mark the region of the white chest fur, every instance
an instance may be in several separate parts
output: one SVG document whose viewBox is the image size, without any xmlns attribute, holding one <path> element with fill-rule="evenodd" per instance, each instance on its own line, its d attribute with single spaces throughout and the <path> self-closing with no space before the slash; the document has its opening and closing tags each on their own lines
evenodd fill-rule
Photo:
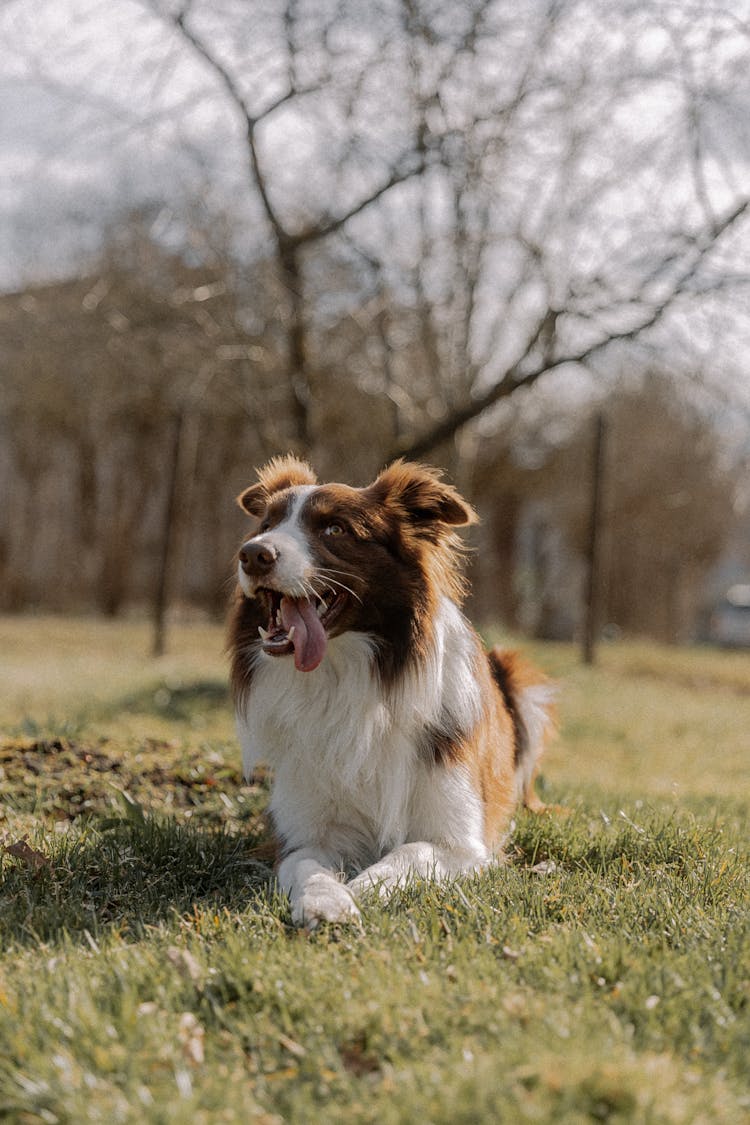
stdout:
<svg viewBox="0 0 750 1125">
<path fill-rule="evenodd" d="M 420 757 L 420 736 L 426 725 L 438 723 L 446 708 L 468 730 L 478 718 L 480 703 L 472 669 L 475 645 L 470 629 L 456 606 L 445 600 L 434 624 L 434 641 L 425 664 L 409 671 L 400 685 L 385 694 L 373 667 L 373 641 L 364 634 L 350 633 L 330 641 L 325 659 L 313 673 L 298 673 L 291 659 L 260 656 L 245 711 L 237 716 L 246 774 L 260 760 L 274 767 L 275 781 L 270 810 L 288 849 L 316 844 L 355 863 L 364 863 L 425 830 L 424 820 L 433 802 L 436 785 L 443 789 L 445 782 L 434 779 L 435 767 Z M 459 791 L 465 813 L 468 794 L 463 776 L 456 775 L 451 784 Z M 441 801 L 434 815 L 446 814 Z"/>
</svg>

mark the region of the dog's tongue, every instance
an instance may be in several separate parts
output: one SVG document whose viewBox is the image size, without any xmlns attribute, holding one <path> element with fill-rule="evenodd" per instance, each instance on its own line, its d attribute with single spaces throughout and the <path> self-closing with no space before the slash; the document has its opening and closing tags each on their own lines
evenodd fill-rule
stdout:
<svg viewBox="0 0 750 1125">
<path fill-rule="evenodd" d="M 308 672 L 317 668 L 324 656 L 327 643 L 327 635 L 313 604 L 309 599 L 294 599 L 283 597 L 280 604 L 281 616 L 284 628 L 288 632 L 294 627 L 292 640 L 296 670 Z"/>
</svg>

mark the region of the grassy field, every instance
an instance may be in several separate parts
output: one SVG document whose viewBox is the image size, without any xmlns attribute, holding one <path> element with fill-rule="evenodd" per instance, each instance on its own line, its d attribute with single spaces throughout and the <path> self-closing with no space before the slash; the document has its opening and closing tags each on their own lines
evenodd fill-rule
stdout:
<svg viewBox="0 0 750 1125">
<path fill-rule="evenodd" d="M 310 935 L 291 929 L 287 904 L 275 896 L 261 819 L 268 785 L 262 776 L 242 785 L 226 692 L 221 629 L 199 626 L 173 628 L 170 655 L 152 661 L 144 625 L 36 618 L 0 621 L 0 1117 L 16 1122 L 509 1122 L 733 1123 L 750 1120 L 750 926 L 747 832 L 750 803 L 750 656 L 625 644 L 603 648 L 597 669 L 584 669 L 568 646 L 531 646 L 539 662 L 561 682 L 562 733 L 545 761 L 542 795 L 572 809 L 568 818 L 518 816 L 507 866 L 450 887 L 412 886 L 385 907 L 366 903 L 363 930 L 327 928 Z"/>
</svg>

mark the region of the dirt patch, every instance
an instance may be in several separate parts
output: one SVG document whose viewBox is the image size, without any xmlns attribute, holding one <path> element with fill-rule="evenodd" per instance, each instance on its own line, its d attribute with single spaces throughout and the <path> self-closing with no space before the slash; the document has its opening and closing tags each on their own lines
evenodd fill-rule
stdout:
<svg viewBox="0 0 750 1125">
<path fill-rule="evenodd" d="M 85 815 L 110 815 L 121 804 L 120 794 L 125 791 L 148 812 L 162 812 L 181 820 L 194 819 L 204 823 L 224 824 L 254 819 L 265 801 L 267 782 L 262 775 L 243 785 L 238 766 L 228 763 L 219 753 L 187 749 L 177 742 L 153 739 L 125 748 L 104 739 L 96 743 L 79 742 L 65 738 L 17 739 L 0 743 L 0 820 L 3 805 L 56 821 L 69 821 Z"/>
</svg>

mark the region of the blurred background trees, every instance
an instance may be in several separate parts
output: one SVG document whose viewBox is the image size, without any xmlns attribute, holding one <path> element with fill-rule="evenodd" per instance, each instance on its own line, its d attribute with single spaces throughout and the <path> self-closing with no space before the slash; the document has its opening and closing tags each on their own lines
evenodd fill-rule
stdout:
<svg viewBox="0 0 750 1125">
<path fill-rule="evenodd" d="M 171 600 L 220 612 L 242 523 L 231 502 L 261 459 L 291 447 L 310 457 L 320 473 L 362 483 L 400 451 L 444 465 L 484 516 L 474 542 L 475 613 L 549 636 L 570 636 L 581 626 L 593 410 L 608 414 L 600 594 L 602 622 L 672 640 L 690 636 L 729 544 L 738 569 L 750 565 L 743 552 L 750 401 L 746 362 L 750 249 L 748 29 L 726 7 L 708 2 L 683 10 L 645 3 L 383 0 L 377 4 L 273 0 L 261 8 L 234 0 L 87 6 L 70 1 L 64 26 L 50 4 L 11 3 L 0 13 L 13 81 L 34 95 L 17 113 L 37 126 L 34 169 L 47 168 L 47 184 L 74 180 L 77 191 L 27 202 L 5 213 L 14 226 L 0 306 L 0 485 L 8 517 L 0 527 L 0 606 L 121 611 L 153 600 L 167 546 Z M 64 106 L 52 144 L 34 114 Z"/>
</svg>

